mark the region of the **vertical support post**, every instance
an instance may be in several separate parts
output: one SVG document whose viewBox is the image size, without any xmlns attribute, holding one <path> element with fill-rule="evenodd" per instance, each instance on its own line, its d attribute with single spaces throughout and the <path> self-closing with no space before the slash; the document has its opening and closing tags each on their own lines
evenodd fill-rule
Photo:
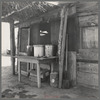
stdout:
<svg viewBox="0 0 100 100">
<path fill-rule="evenodd" d="M 17 56 L 19 56 L 20 48 L 20 40 L 21 28 L 19 27 L 17 39 Z M 17 73 L 18 71 L 18 57 L 17 59 Z"/>
<path fill-rule="evenodd" d="M 61 88 L 62 82 L 62 73 L 61 60 L 61 56 L 60 58 L 61 54 L 61 51 L 62 47 L 61 49 L 62 39 L 63 28 L 64 20 L 64 12 L 65 8 L 64 6 L 61 12 L 61 20 L 60 24 L 59 37 L 58 44 L 58 48 L 59 62 L 59 88 Z"/>
<path fill-rule="evenodd" d="M 61 23 L 62 24 L 60 28 L 60 29 L 64 30 L 60 32 L 62 33 L 59 33 L 63 35 L 60 37 L 59 37 L 60 39 L 62 37 L 61 42 L 62 40 L 61 44 L 61 48 L 60 46 L 61 50 L 60 53 L 61 51 L 59 58 L 59 88 L 63 87 L 62 86 L 63 72 L 64 67 L 63 69 L 64 65 L 64 56 L 65 46 L 66 34 L 67 22 L 68 10 L 66 8 L 66 7 L 62 9 L 64 10 L 61 17 L 63 17 L 61 20 L 65 22 Z"/>
<path fill-rule="evenodd" d="M 30 38 L 31 40 L 30 28 L 28 28 L 28 45 L 32 45 L 31 44 Z M 31 67 L 31 63 L 27 63 L 27 67 L 28 75 L 30 75 L 29 71 Z"/>
<path fill-rule="evenodd" d="M 30 43 L 31 41 L 30 42 L 31 37 L 30 32 L 30 28 L 28 28 L 28 45 L 32 44 Z"/>
<path fill-rule="evenodd" d="M 68 53 L 68 62 L 67 73 L 67 77 L 70 83 L 71 87 L 75 86 L 76 84 L 76 52 L 72 51 L 71 51 L 69 52 Z"/>
<path fill-rule="evenodd" d="M 21 29 L 20 27 L 18 33 L 18 37 L 17 50 L 17 55 L 19 55 L 20 49 L 20 39 L 21 35 L 20 37 L 21 33 Z"/>
<path fill-rule="evenodd" d="M 20 61 L 18 61 L 18 80 L 21 81 L 21 70 Z"/>
<path fill-rule="evenodd" d="M 14 27 L 14 22 L 13 20 L 10 24 L 10 43 L 11 55 L 11 62 L 12 70 L 12 74 L 15 75 L 15 58 L 12 56 L 15 56 L 15 40 Z"/>
</svg>

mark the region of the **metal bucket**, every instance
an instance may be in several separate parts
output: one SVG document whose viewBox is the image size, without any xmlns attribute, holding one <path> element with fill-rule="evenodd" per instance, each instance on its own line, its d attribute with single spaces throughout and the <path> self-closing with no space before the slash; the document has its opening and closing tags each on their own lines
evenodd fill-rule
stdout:
<svg viewBox="0 0 100 100">
<path fill-rule="evenodd" d="M 44 45 L 33 45 L 34 50 L 33 51 L 35 57 L 40 57 L 44 56 Z"/>
<path fill-rule="evenodd" d="M 57 52 L 56 47 L 55 45 L 45 45 L 45 56 L 50 57 L 51 56 L 55 56 L 56 54 L 56 50 Z"/>
</svg>

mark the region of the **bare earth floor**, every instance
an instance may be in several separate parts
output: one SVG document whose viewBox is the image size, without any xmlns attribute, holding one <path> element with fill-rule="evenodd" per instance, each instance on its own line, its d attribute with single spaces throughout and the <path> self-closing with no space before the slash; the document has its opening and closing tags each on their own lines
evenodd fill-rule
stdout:
<svg viewBox="0 0 100 100">
<path fill-rule="evenodd" d="M 18 75 L 12 75 L 11 66 L 3 66 L 2 69 L 2 98 L 67 98 L 65 99 L 70 98 L 81 98 L 88 99 L 86 98 L 93 99 L 97 99 L 99 98 L 98 93 L 99 95 L 98 90 L 91 89 L 80 86 L 75 87 L 70 89 L 63 89 L 55 88 L 50 86 L 49 83 L 45 83 L 47 82 L 43 83 L 42 81 L 42 86 L 39 90 L 37 87 L 36 83 L 33 82 L 32 84 L 26 77 L 22 77 L 23 82 L 22 80 L 22 82 L 18 82 Z"/>
</svg>

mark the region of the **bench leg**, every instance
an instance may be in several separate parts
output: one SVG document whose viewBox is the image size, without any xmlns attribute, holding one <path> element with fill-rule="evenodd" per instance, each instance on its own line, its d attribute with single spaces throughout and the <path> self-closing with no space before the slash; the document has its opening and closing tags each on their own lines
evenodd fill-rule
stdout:
<svg viewBox="0 0 100 100">
<path fill-rule="evenodd" d="M 30 63 L 27 63 L 27 76 L 31 75 L 30 74 L 29 72 L 30 68 Z"/>
<path fill-rule="evenodd" d="M 37 65 L 37 78 L 38 88 L 42 87 L 41 86 L 41 82 L 40 73 L 40 66 L 38 62 Z"/>
<path fill-rule="evenodd" d="M 20 61 L 18 61 L 18 80 L 21 81 L 21 70 Z"/>
</svg>

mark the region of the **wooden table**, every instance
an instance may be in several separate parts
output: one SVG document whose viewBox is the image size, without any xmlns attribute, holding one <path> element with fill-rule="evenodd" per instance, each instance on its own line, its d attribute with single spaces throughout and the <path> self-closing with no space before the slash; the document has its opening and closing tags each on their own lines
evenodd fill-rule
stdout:
<svg viewBox="0 0 100 100">
<path fill-rule="evenodd" d="M 21 81 L 21 69 L 20 62 L 26 62 L 31 64 L 35 63 L 37 66 L 37 84 L 39 89 L 41 87 L 41 83 L 40 72 L 40 63 L 46 63 L 50 64 L 51 70 L 52 73 L 53 69 L 54 65 L 53 67 L 54 63 L 58 58 L 57 56 L 50 57 L 46 58 L 48 57 L 40 57 L 42 58 L 38 57 L 26 56 L 19 56 L 17 57 L 18 59 L 18 80 Z"/>
</svg>

